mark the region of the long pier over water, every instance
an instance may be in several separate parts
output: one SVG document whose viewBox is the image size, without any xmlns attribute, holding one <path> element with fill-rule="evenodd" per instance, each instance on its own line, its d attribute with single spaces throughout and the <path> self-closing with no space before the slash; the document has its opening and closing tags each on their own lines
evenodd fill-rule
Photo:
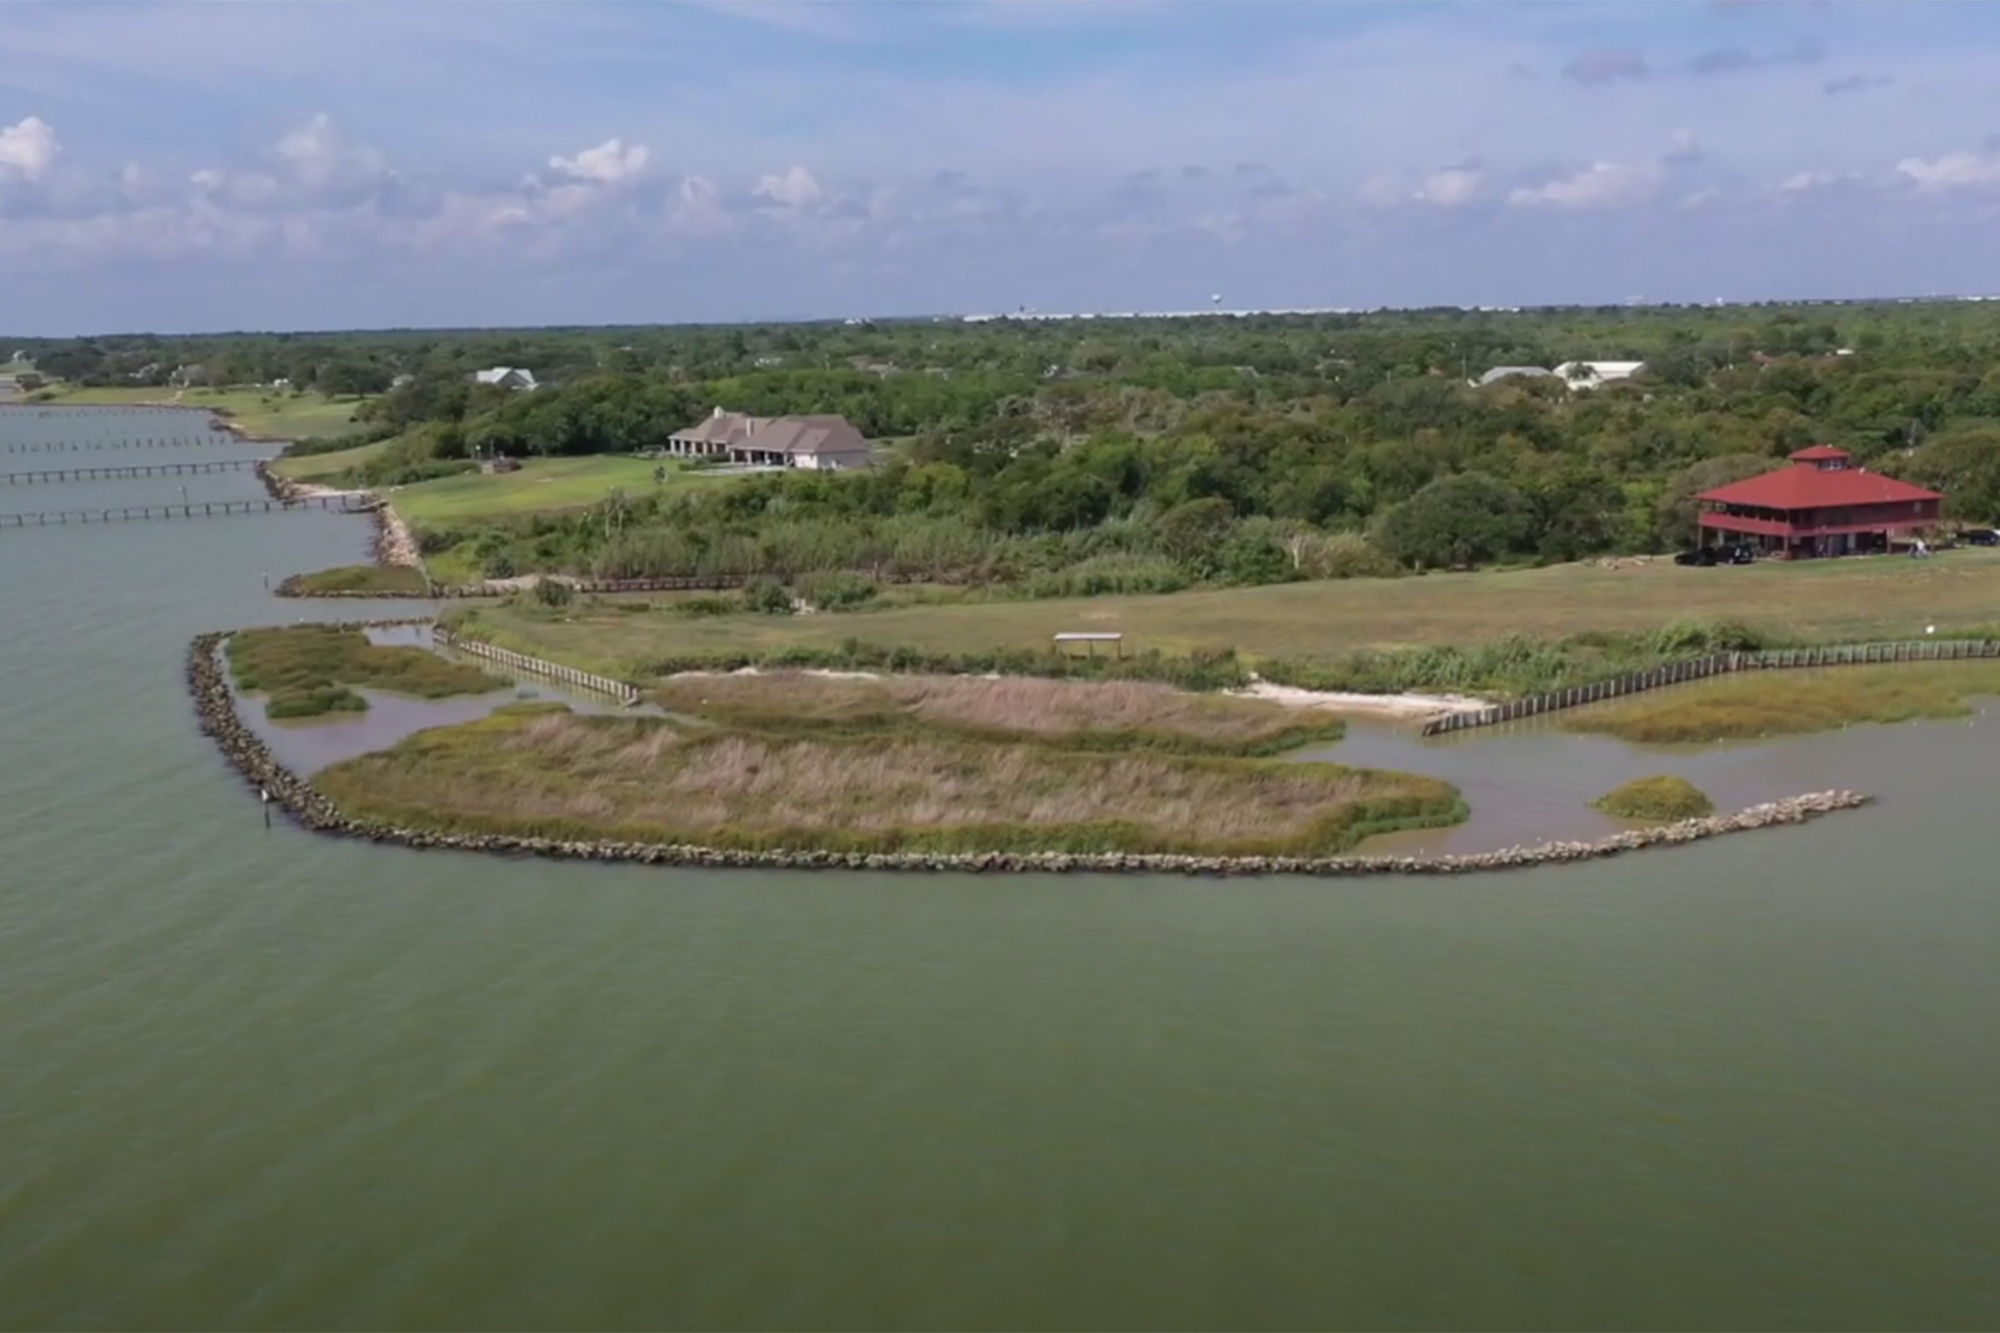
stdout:
<svg viewBox="0 0 2000 1333">
<path fill-rule="evenodd" d="M 0 480 L 11 485 L 36 484 L 135 478 L 244 470 L 254 467 L 258 460 L 245 458 L 207 462 L 31 470 L 0 473 Z"/>
<path fill-rule="evenodd" d="M 377 508 L 376 502 L 366 496 L 343 494 L 286 500 L 266 499 L 200 501 L 178 504 L 142 505 L 0 514 L 0 529 L 135 521 L 196 519 L 263 513 L 326 510 L 347 513 L 367 513 Z"/>
</svg>

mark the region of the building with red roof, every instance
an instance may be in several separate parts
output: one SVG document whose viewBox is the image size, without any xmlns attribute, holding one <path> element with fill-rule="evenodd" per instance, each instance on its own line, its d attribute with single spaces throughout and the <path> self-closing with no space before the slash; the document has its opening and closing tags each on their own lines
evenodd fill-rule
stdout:
<svg viewBox="0 0 2000 1333">
<path fill-rule="evenodd" d="M 1704 545 L 1712 533 L 1747 541 L 1765 555 L 1789 558 L 1888 551 L 1892 537 L 1933 528 L 1938 524 L 1942 495 L 1853 465 L 1848 452 L 1819 444 L 1791 454 L 1789 467 L 1698 494 L 1699 519 Z"/>
<path fill-rule="evenodd" d="M 1888 550 L 1892 536 L 1938 527 L 1938 507 L 1943 495 L 1854 465 L 1853 455 L 1830 444 L 1816 444 L 1792 454 L 1792 466 L 1698 493 L 1703 544 L 1714 534 L 1745 540 L 1769 556 L 1796 558 Z"/>
</svg>

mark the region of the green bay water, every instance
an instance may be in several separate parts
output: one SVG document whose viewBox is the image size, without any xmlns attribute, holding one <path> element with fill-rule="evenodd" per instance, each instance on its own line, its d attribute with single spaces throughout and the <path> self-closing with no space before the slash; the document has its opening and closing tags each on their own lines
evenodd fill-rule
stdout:
<svg viewBox="0 0 2000 1333">
<path fill-rule="evenodd" d="M 0 1325 L 15 1328 L 1417 1328 L 1986 1328 L 2000 1325 L 2000 768 L 1985 721 L 1860 731 L 1747 758 L 1786 791 L 1847 784 L 1882 796 L 1879 806 L 1815 824 L 1577 867 L 1469 879 L 1337 882 L 698 873 L 405 853 L 264 828 L 256 802 L 196 730 L 181 680 L 187 639 L 204 629 L 409 609 L 270 599 L 262 579 L 366 558 L 365 520 L 293 514 L 0 533 Z M 1426 750 L 1499 800 L 1494 753 Z M 247 475 L 188 477 L 195 499 L 256 494 Z M 0 509 L 51 508 L 28 486 L 0 494 Z M 1597 764 L 1525 737 L 1539 763 Z M 113 504 L 148 482 L 83 487 Z"/>
</svg>

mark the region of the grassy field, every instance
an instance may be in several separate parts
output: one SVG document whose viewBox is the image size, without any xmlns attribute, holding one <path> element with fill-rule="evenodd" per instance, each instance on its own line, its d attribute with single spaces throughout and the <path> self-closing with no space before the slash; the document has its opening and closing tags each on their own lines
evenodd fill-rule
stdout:
<svg viewBox="0 0 2000 1333">
<path fill-rule="evenodd" d="M 368 461 L 384 452 L 395 441 L 381 440 L 372 443 L 326 453 L 280 458 L 272 462 L 271 469 L 274 473 L 297 481 L 331 483 L 339 474 Z"/>
<path fill-rule="evenodd" d="M 1410 775 L 1251 759 L 1074 750 L 1056 741 L 986 745 L 946 731 L 911 731 L 869 736 L 791 736 L 632 717 L 576 716 L 558 705 L 504 708 L 483 721 L 417 733 L 389 751 L 337 764 L 316 775 L 315 783 L 348 813 L 448 831 L 805 850 L 1136 851 L 1226 855 L 1324 854 L 1344 850 L 1372 832 L 1462 819 L 1463 805 L 1449 784 Z"/>
<path fill-rule="evenodd" d="M 418 646 L 375 646 L 363 632 L 317 624 L 240 631 L 230 637 L 225 650 L 237 687 L 245 693 L 267 694 L 266 715 L 275 720 L 366 710 L 366 699 L 349 687 L 368 686 L 424 698 L 481 693 L 504 687 L 508 682 L 476 668 L 452 662 Z"/>
<path fill-rule="evenodd" d="M 681 469 L 674 463 L 620 456 L 592 456 L 524 460 L 522 469 L 509 473 L 468 473 L 390 489 L 387 497 L 406 521 L 419 528 L 444 526 L 465 520 L 587 507 L 603 500 L 614 489 L 622 489 L 633 498 L 656 490 L 655 471 L 665 466 L 667 486 L 710 483 L 720 479 Z"/>
<path fill-rule="evenodd" d="M 795 734 L 832 735 L 917 729 L 940 730 L 993 743 L 1026 739 L 1059 740 L 1071 748 L 1156 749 L 1174 752 L 1258 756 L 1339 739 L 1344 727 L 1337 719 L 1310 716 L 1268 701 L 1195 695 L 1150 681 L 1093 683 L 1013 677 L 898 676 L 875 680 L 777 671 L 743 675 L 680 676 L 668 680 L 652 696 L 668 710 L 754 730 Z"/>
<path fill-rule="evenodd" d="M 58 388 L 48 401 L 53 404 L 137 404 L 158 403 L 215 409 L 226 412 L 234 422 L 255 435 L 279 441 L 339 435 L 355 428 L 352 416 L 362 398 L 332 399 L 314 392 L 301 395 L 257 389 L 190 389 L 182 392 L 158 387 L 130 388 Z"/>
<path fill-rule="evenodd" d="M 1668 744 L 1752 739 L 1840 729 L 1848 725 L 1969 716 L 1975 697 L 2000 696 L 2000 661 L 1937 662 L 1745 673 L 1629 697 L 1562 715 L 1567 730 L 1611 735 L 1635 742 Z"/>
<path fill-rule="evenodd" d="M 800 645 L 832 649 L 851 637 L 869 644 L 965 653 L 1001 648 L 1045 650 L 1058 630 L 1120 630 L 1127 651 L 1233 648 L 1249 659 L 1320 657 L 1424 645 L 1485 643 L 1513 635 L 1563 637 L 1594 631 L 1643 631 L 1676 621 L 1737 621 L 1784 641 L 1831 642 L 1921 637 L 1929 624 L 1946 633 L 2000 622 L 2000 553 L 1967 549 L 1923 561 L 1883 558 L 1700 569 L 1660 562 L 1612 569 L 1586 563 L 1533 570 L 1324 582 L 1146 596 L 950 603 L 792 617 L 746 614 L 700 617 L 661 613 L 670 599 L 612 599 L 576 605 L 558 614 L 527 604 L 461 610 L 463 627 L 519 650 L 616 673 L 668 658 L 744 649 L 765 650 Z"/>
<path fill-rule="evenodd" d="M 1713 804 L 1709 798 L 1685 779 L 1674 774 L 1636 779 L 1620 786 L 1592 803 L 1594 807 L 1617 818 L 1655 822 L 1668 822 L 1701 817 L 1713 812 Z"/>
</svg>

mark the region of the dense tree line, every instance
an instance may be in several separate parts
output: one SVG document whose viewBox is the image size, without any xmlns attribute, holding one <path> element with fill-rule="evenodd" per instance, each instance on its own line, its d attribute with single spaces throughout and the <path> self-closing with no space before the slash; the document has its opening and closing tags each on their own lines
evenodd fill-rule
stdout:
<svg viewBox="0 0 2000 1333">
<path fill-rule="evenodd" d="M 272 382 L 376 395 L 360 413 L 372 436 L 398 439 L 360 480 L 396 484 L 466 466 L 473 455 L 623 453 L 650 447 L 718 405 L 754 413 L 839 412 L 887 447 L 883 464 L 861 475 L 790 474 L 611 498 L 596 511 L 427 537 L 436 546 L 469 543 L 491 567 L 561 566 L 619 574 L 880 568 L 1062 591 L 1307 577 L 1676 548 L 1692 533 L 1695 492 L 1763 470 L 1809 442 L 1841 444 L 1864 464 L 1947 490 L 1951 515 L 1987 523 L 2000 514 L 2000 322 L 1977 302 L 1781 307 L 1389 312 L 1332 316 L 965 323 L 947 320 L 851 325 L 96 338 L 55 344 L 16 339 L 44 373 L 98 383 L 200 363 L 214 383 Z M 1491 364 L 1551 365 L 1570 359 L 1646 361 L 1638 377 L 1587 391 L 1532 377 L 1471 384 Z M 470 383 L 471 371 L 490 365 L 527 366 L 545 387 L 522 394 Z"/>
</svg>

